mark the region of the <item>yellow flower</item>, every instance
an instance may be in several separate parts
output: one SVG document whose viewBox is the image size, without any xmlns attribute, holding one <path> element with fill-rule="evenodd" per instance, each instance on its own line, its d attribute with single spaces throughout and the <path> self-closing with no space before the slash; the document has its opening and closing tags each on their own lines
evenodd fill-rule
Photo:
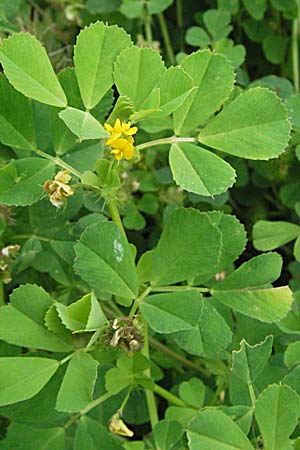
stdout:
<svg viewBox="0 0 300 450">
<path fill-rule="evenodd" d="M 118 161 L 124 157 L 128 160 L 132 159 L 134 152 L 134 145 L 133 147 L 134 140 L 133 135 L 137 133 L 138 129 L 136 126 L 132 127 L 130 122 L 121 122 L 120 119 L 116 119 L 114 127 L 107 123 L 104 126 L 106 130 L 111 136 L 106 140 L 106 145 L 111 146 L 112 148 L 111 152 L 115 157 Z"/>
<path fill-rule="evenodd" d="M 70 171 L 65 170 L 57 173 L 53 181 L 49 180 L 45 182 L 44 187 L 45 191 L 48 193 L 50 201 L 55 207 L 59 208 L 63 206 L 65 202 L 66 198 L 74 194 L 73 189 L 68 184 L 71 179 Z"/>
</svg>

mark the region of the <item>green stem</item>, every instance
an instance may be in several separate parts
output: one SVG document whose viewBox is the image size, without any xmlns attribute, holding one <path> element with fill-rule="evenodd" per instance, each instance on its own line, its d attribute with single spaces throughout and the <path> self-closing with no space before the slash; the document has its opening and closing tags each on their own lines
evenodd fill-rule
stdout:
<svg viewBox="0 0 300 450">
<path fill-rule="evenodd" d="M 297 5 L 297 17 L 293 20 L 292 29 L 292 52 L 293 72 L 293 76 L 294 86 L 295 92 L 299 93 L 299 8 L 299 0 L 296 1 Z"/>
<path fill-rule="evenodd" d="M 146 288 L 139 297 L 136 298 L 133 304 L 129 313 L 129 318 L 131 318 L 132 319 L 136 312 L 139 306 L 139 303 L 151 292 L 151 288 L 150 286 Z"/>
<path fill-rule="evenodd" d="M 151 147 L 160 145 L 177 143 L 182 142 L 198 142 L 198 138 L 188 137 L 181 137 L 171 136 L 171 137 L 159 139 L 147 142 L 136 146 L 136 149 L 140 151 L 141 150 Z"/>
<path fill-rule="evenodd" d="M 38 149 L 35 149 L 34 152 L 44 158 L 50 160 L 56 165 L 57 165 L 66 170 L 69 170 L 70 172 L 71 173 L 78 178 L 81 179 L 81 173 L 66 163 L 60 158 L 59 157 L 50 155 L 43 151 Z"/>
<path fill-rule="evenodd" d="M 176 63 L 175 57 L 171 41 L 165 18 L 162 12 L 157 14 L 161 30 L 162 35 L 164 42 L 167 54 L 171 64 L 173 65 L 177 64 Z"/>
<path fill-rule="evenodd" d="M 176 8 L 177 24 L 179 28 L 183 28 L 183 15 L 182 0 L 177 0 L 176 3 Z"/>
<path fill-rule="evenodd" d="M 204 376 L 204 377 L 209 378 L 210 376 L 209 372 L 204 368 L 182 356 L 175 352 L 165 345 L 155 339 L 156 338 L 149 337 L 149 344 L 154 348 L 162 352 L 171 358 L 183 365 L 199 373 Z"/>
<path fill-rule="evenodd" d="M 155 393 L 169 402 L 177 406 L 182 407 L 191 407 L 182 400 L 170 392 L 160 386 L 156 384 L 155 383 L 153 392 L 155 392 Z"/>
<path fill-rule="evenodd" d="M 252 383 L 249 383 L 248 385 L 251 401 L 253 409 L 255 407 L 256 399 L 255 393 L 254 390 Z"/>
<path fill-rule="evenodd" d="M 183 286 L 163 286 L 153 287 L 150 289 L 154 292 L 169 292 L 184 291 L 188 291 L 193 290 L 191 291 L 196 291 L 204 293 L 208 293 L 211 292 L 211 289 L 207 288 L 193 286 L 185 285 Z"/>
<path fill-rule="evenodd" d="M 108 203 L 109 212 L 110 210 L 111 217 L 113 221 L 119 228 L 123 235 L 124 235 L 127 239 L 125 230 L 123 226 L 123 225 L 119 212 L 116 201 L 117 200 L 113 199 Z"/>
<path fill-rule="evenodd" d="M 0 279 L 0 306 L 1 306 L 5 305 L 5 301 L 4 288 L 3 281 L 4 280 Z"/>
<path fill-rule="evenodd" d="M 145 34 L 148 46 L 151 47 L 152 47 L 153 41 L 152 31 L 151 24 L 151 14 L 148 12 L 147 11 L 144 22 Z"/>
<path fill-rule="evenodd" d="M 106 393 L 101 396 L 92 402 L 90 403 L 78 413 L 74 414 L 70 419 L 64 426 L 64 430 L 68 428 L 76 421 L 82 416 L 86 414 L 91 410 L 102 403 L 109 399 L 113 395 L 110 393 Z"/>
<path fill-rule="evenodd" d="M 154 393 L 152 391 L 145 389 L 145 393 L 147 405 L 149 413 L 150 421 L 152 429 L 153 429 L 158 422 L 159 421 L 156 404 Z M 149 359 L 149 349 L 148 332 L 148 328 L 146 322 L 144 322 L 144 345 L 141 351 L 142 354 L 148 359 Z M 151 373 L 150 368 L 149 368 L 144 371 L 144 375 L 149 378 L 151 378 Z"/>
</svg>

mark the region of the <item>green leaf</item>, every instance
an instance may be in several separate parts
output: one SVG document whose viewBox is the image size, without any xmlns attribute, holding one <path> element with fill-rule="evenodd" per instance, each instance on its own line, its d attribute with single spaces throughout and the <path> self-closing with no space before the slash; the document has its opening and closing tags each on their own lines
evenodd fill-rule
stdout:
<svg viewBox="0 0 300 450">
<path fill-rule="evenodd" d="M 1 381 L 0 394 L 0 406 L 7 405 L 31 398 L 41 390 L 57 370 L 59 366 L 59 364 L 56 360 L 36 357 L 2 357 L 0 360 L 0 377 Z"/>
<path fill-rule="evenodd" d="M 46 180 L 53 178 L 55 165 L 50 161 L 39 158 L 27 158 L 14 161 L 0 169 L 0 203 L 5 205 L 24 206 L 31 205 L 36 202 L 39 201 L 44 191 L 43 186 Z"/>
<path fill-rule="evenodd" d="M 235 180 L 235 170 L 226 162 L 213 153 L 193 144 L 187 143 L 181 143 L 177 144 L 173 144 L 170 151 L 169 158 L 170 165 L 174 179 L 178 185 L 187 191 L 206 196 L 212 196 L 223 192 L 232 186 Z"/>
<path fill-rule="evenodd" d="M 179 394 L 183 401 L 194 408 L 199 409 L 203 406 L 205 398 L 205 386 L 203 382 L 198 378 L 193 377 L 188 380 L 181 383 L 179 387 Z"/>
<path fill-rule="evenodd" d="M 92 395 L 97 376 L 97 370 L 98 362 L 93 359 L 88 353 L 81 352 L 74 355 L 69 363 L 57 397 L 56 408 L 59 411 L 65 411 L 71 413 L 79 411 L 93 401 Z"/>
<path fill-rule="evenodd" d="M 236 289 L 221 291 L 213 290 L 213 297 L 217 300 L 235 310 L 247 316 L 255 318 L 263 322 L 278 322 L 286 316 L 291 307 L 293 300 L 291 291 L 288 286 L 275 288 L 265 289 L 240 290 Z"/>
<path fill-rule="evenodd" d="M 177 110 L 174 115 L 174 129 L 177 134 L 187 134 L 206 122 L 209 117 L 217 111 L 229 95 L 233 87 L 234 77 L 234 72 L 232 67 L 228 60 L 221 55 L 212 53 L 209 49 L 205 49 L 193 53 L 185 58 L 182 63 L 183 68 L 192 78 L 196 87 L 191 92 L 184 102 Z"/>
<path fill-rule="evenodd" d="M 107 320 L 98 301 L 93 292 L 89 294 L 87 294 L 77 301 L 67 306 L 60 303 L 55 304 L 59 316 L 63 324 L 70 330 L 74 332 L 94 331 L 102 327 L 107 323 Z"/>
<path fill-rule="evenodd" d="M 160 101 L 159 107 L 160 111 L 152 115 L 153 119 L 158 118 L 164 117 L 176 111 L 188 95 L 193 87 L 193 80 L 180 66 L 168 68 L 163 74 L 159 83 Z"/>
<path fill-rule="evenodd" d="M 194 291 L 184 291 L 182 292 L 177 292 L 153 295 L 146 297 L 140 304 L 140 309 L 143 316 L 153 330 L 160 333 L 172 333 L 177 331 L 190 330 L 194 328 L 198 321 L 202 311 L 201 294 Z"/>
<path fill-rule="evenodd" d="M 272 33 L 265 38 L 263 42 L 263 50 L 266 57 L 268 61 L 269 61 L 273 64 L 280 64 L 284 60 L 287 48 L 288 42 L 288 38 L 278 35 Z"/>
<path fill-rule="evenodd" d="M 99 420 L 94 420 L 86 416 L 84 416 L 79 419 L 75 435 L 74 446 L 74 450 L 98 450 L 102 448 L 104 450 L 124 450 L 122 443 L 123 443 L 119 438 L 108 431 L 106 427 L 99 422 Z"/>
<path fill-rule="evenodd" d="M 284 354 L 284 361 L 287 367 L 290 368 L 295 365 L 300 363 L 300 341 L 296 341 L 289 344 Z"/>
<path fill-rule="evenodd" d="M 59 116 L 73 133 L 78 136 L 80 141 L 91 139 L 107 138 L 108 134 L 102 126 L 89 112 L 85 112 L 74 108 L 68 107 L 68 108 L 60 112 Z"/>
<path fill-rule="evenodd" d="M 241 395 L 241 388 L 240 383 L 245 386 L 247 395 L 249 398 L 249 404 L 251 404 L 250 390 L 253 390 L 253 384 L 264 369 L 270 357 L 272 352 L 273 336 L 267 336 L 264 341 L 253 346 L 250 345 L 243 339 L 240 344 L 240 349 L 232 352 L 232 369 L 230 373 L 231 385 L 233 390 L 237 389 L 236 397 L 237 396 Z"/>
<path fill-rule="evenodd" d="M 144 4 L 139 0 L 123 0 L 120 10 L 122 14 L 124 14 L 127 18 L 131 19 L 139 17 L 142 13 L 144 8 Z"/>
<path fill-rule="evenodd" d="M 0 450 L 15 450 L 19 449 L 26 450 L 64 450 L 65 446 L 65 430 L 62 428 L 34 428 L 26 424 L 16 423 L 12 423 L 8 428 L 7 434 L 5 440 L 0 441 Z"/>
<path fill-rule="evenodd" d="M 149 0 L 149 4 L 147 6 L 148 9 L 150 14 L 157 14 L 163 11 L 169 7 L 173 2 L 173 0 Z"/>
<path fill-rule="evenodd" d="M 108 3 L 107 0 L 87 0 L 87 2 L 86 6 L 89 11 L 94 14 L 97 13 L 110 13 L 115 11 L 120 7 L 121 3 L 122 0 L 112 0 Z"/>
<path fill-rule="evenodd" d="M 132 46 L 122 51 L 115 64 L 114 71 L 114 78 L 118 91 L 121 96 L 127 96 L 133 103 L 135 111 L 145 110 L 154 106 L 152 102 L 156 103 L 154 90 L 158 85 L 162 76 L 166 69 L 159 53 L 149 48 L 141 48 Z M 149 69 L 151 66 L 151 72 Z"/>
<path fill-rule="evenodd" d="M 32 35 L 28 33 L 20 33 L 14 35 L 3 41 L 0 50 L 0 61 L 4 69 L 4 72 L 11 84 L 19 91 L 26 96 L 34 99 L 40 102 L 59 107 L 66 107 L 67 100 L 63 90 L 55 74 L 45 50 L 41 43 Z"/>
<path fill-rule="evenodd" d="M 188 426 L 188 432 L 187 432 L 190 450 L 198 450 L 201 448 L 217 450 L 227 450 L 231 449 L 242 450 L 254 450 L 250 442 L 240 428 L 235 424 L 231 418 L 220 411 L 211 407 L 200 412 L 191 422 Z"/>
<path fill-rule="evenodd" d="M 290 387 L 283 385 L 279 386 L 279 385 L 274 384 L 267 387 L 259 396 L 255 405 L 255 416 L 262 435 L 265 450 L 281 450 L 291 448 L 289 438 L 297 424 L 300 410 L 300 400 L 298 395 Z"/>
<path fill-rule="evenodd" d="M 124 30 L 116 26 L 107 26 L 100 22 L 96 22 L 83 29 L 78 35 L 76 44 L 74 48 L 74 60 L 75 70 L 82 98 L 86 108 L 91 109 L 96 106 L 113 84 L 113 65 L 120 52 L 131 44 L 130 38 Z M 128 69 L 128 63 L 124 66 Z"/>
<path fill-rule="evenodd" d="M 300 234 L 300 227 L 297 225 L 292 223 L 281 221 L 269 221 L 261 220 L 256 222 L 253 228 L 253 241 L 254 247 L 258 250 L 265 251 L 272 250 L 285 244 L 297 238 Z"/>
<path fill-rule="evenodd" d="M 154 439 L 156 444 L 159 449 L 164 450 L 168 450 L 172 448 L 181 438 L 183 434 L 183 429 L 181 425 L 176 421 L 170 421 L 165 419 L 160 421 L 154 426 L 153 431 Z"/>
<path fill-rule="evenodd" d="M 227 356 L 226 349 L 232 338 L 232 333 L 230 328 L 224 319 L 209 301 L 201 298 L 201 313 L 197 323 L 192 330 L 175 332 L 172 336 L 177 344 L 184 350 L 191 354 L 215 359 L 218 358 L 223 358 Z"/>
<path fill-rule="evenodd" d="M 15 90 L 3 75 L 0 75 L 0 95 L 1 99 L 0 108 L 0 139 L 3 144 L 13 147 L 30 150 L 34 149 L 36 147 L 35 138 L 35 132 L 33 122 L 33 115 L 31 106 L 28 100 L 22 95 Z"/>
<path fill-rule="evenodd" d="M 267 1 L 265 0 L 242 0 L 244 5 L 246 9 L 253 18 L 258 21 L 262 20 L 264 16 L 264 14 L 267 8 Z"/>
<path fill-rule="evenodd" d="M 203 275 L 212 270 L 216 267 L 219 261 L 221 246 L 220 241 L 221 237 L 219 231 L 211 222 L 208 215 L 192 209 L 177 208 L 171 215 L 164 228 L 158 244 L 153 255 L 153 268 L 151 278 L 152 284 L 169 284 L 193 278 L 199 275 Z"/>
<path fill-rule="evenodd" d="M 222 290 L 256 288 L 262 286 L 277 280 L 281 274 L 282 264 L 282 257 L 276 253 L 266 253 L 255 257 L 241 265 L 239 268 L 230 274 L 223 280 L 219 281 L 214 285 L 214 289 L 220 289 Z"/>
<path fill-rule="evenodd" d="M 224 108 L 203 130 L 200 134 L 199 141 L 204 144 L 233 155 L 251 159 L 269 159 L 277 156 L 283 152 L 289 142 L 290 124 L 287 118 L 287 113 L 286 109 L 279 98 L 275 93 L 260 87 L 256 87 L 241 94 Z"/>
<path fill-rule="evenodd" d="M 99 296 L 110 294 L 116 295 L 127 298 L 134 298 L 137 293 L 137 278 L 132 251 L 128 243 L 119 229 L 113 222 L 101 222 L 87 228 L 81 236 L 80 241 L 75 246 L 76 258 L 74 267 L 77 274 L 92 287 Z"/>
<path fill-rule="evenodd" d="M 75 146 L 77 138 L 59 117 L 58 114 L 61 110 L 60 108 L 53 108 L 51 119 L 51 130 L 53 147 L 57 155 L 62 155 Z M 70 67 L 67 67 L 58 74 L 58 78 L 67 96 L 68 105 L 80 109 L 84 108 L 81 98 L 78 83 L 76 78 L 75 69 Z"/>
<path fill-rule="evenodd" d="M 20 287 L 14 290 L 10 297 L 10 304 L 0 307 L 0 338 L 12 344 L 21 346 L 60 352 L 72 351 L 73 347 L 71 339 L 67 340 L 48 331 L 44 325 L 44 318 L 49 308 L 54 302 L 47 293 L 40 287 L 28 284 Z"/>
<path fill-rule="evenodd" d="M 230 24 L 231 17 L 229 13 L 220 9 L 211 9 L 206 11 L 203 15 L 203 19 L 204 23 L 214 42 L 218 40 L 227 36 L 231 32 L 232 28 Z"/>
<path fill-rule="evenodd" d="M 297 132 L 298 134 L 300 131 L 300 94 L 292 94 L 294 95 L 290 95 L 285 101 L 285 104 L 288 110 L 289 117 L 291 121 L 293 126 L 293 130 Z M 297 153 L 297 150 L 296 150 L 296 155 L 298 152 L 299 155 L 299 149 Z M 299 147 L 297 145 L 296 149 Z"/>
<path fill-rule="evenodd" d="M 228 268 L 237 258 L 241 254 L 245 248 L 247 240 L 244 226 L 239 221 L 237 218 L 228 214 L 223 214 L 219 211 L 210 211 L 208 215 L 212 223 L 217 227 L 221 234 L 221 253 L 219 262 L 214 271 L 207 275 L 205 279 L 200 277 L 199 277 L 193 282 L 200 285 L 202 281 L 206 281 L 217 273 Z"/>
<path fill-rule="evenodd" d="M 202 28 L 197 26 L 190 27 L 187 31 L 185 39 L 187 43 L 188 44 L 192 46 L 206 47 L 210 45 L 211 41 L 210 37 L 209 36 L 206 31 Z"/>
</svg>

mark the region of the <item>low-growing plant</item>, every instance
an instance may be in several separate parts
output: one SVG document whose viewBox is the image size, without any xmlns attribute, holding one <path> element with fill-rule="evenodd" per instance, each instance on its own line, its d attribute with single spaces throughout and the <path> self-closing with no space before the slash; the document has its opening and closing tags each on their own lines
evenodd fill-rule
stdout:
<svg viewBox="0 0 300 450">
<path fill-rule="evenodd" d="M 288 286 L 272 285 L 281 275 L 282 257 L 273 251 L 240 260 L 237 269 L 234 264 L 248 244 L 245 229 L 236 217 L 218 209 L 198 210 L 199 202 L 216 206 L 235 181 L 236 171 L 226 159 L 234 157 L 261 161 L 280 156 L 289 143 L 291 126 L 285 105 L 275 92 L 259 86 L 246 90 L 234 86 L 234 69 L 227 58 L 206 48 L 188 55 L 179 66 L 167 68 L 156 50 L 134 46 L 128 34 L 121 28 L 97 22 L 80 31 L 74 50 L 74 66 L 55 74 L 44 48 L 35 37 L 27 33 L 16 34 L 2 41 L 0 59 L 4 72 L 0 77 L 0 138 L 1 144 L 0 195 L 0 231 L 3 244 L 0 254 L 1 293 L 0 324 L 0 414 L 11 422 L 0 449 L 16 449 L 22 440 L 22 449 L 129 450 L 156 449 L 254 449 L 263 444 L 266 450 L 297 448 L 300 378 L 298 362 L 299 305 Z M 257 249 L 270 250 L 300 235 L 295 224 L 286 224 L 278 230 L 279 240 L 264 241 L 264 225 L 256 224 Z M 143 230 L 151 220 L 156 224 L 149 237 L 129 230 Z M 6 305 L 2 287 L 9 283 L 13 290 Z"/>
</svg>

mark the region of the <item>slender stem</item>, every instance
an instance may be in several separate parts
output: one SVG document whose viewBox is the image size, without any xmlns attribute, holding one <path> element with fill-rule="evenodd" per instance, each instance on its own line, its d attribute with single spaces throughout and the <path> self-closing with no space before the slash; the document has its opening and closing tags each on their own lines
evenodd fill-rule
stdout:
<svg viewBox="0 0 300 450">
<path fill-rule="evenodd" d="M 151 24 L 151 14 L 147 11 L 144 22 L 145 33 L 148 46 L 151 47 L 152 47 L 153 41 L 152 31 Z"/>
<path fill-rule="evenodd" d="M 162 12 L 157 14 L 161 30 L 162 35 L 164 42 L 167 54 L 171 64 L 174 65 L 176 64 L 175 57 L 170 37 L 165 18 L 163 13 Z"/>
<path fill-rule="evenodd" d="M 90 340 L 85 348 L 85 352 L 91 351 L 90 350 L 93 346 L 95 342 L 96 342 L 103 330 L 101 329 L 97 329 L 93 334 Z"/>
<path fill-rule="evenodd" d="M 152 429 L 153 429 L 158 422 L 159 421 L 154 393 L 152 391 L 145 389 L 145 395 L 149 413 L 150 421 Z M 146 358 L 149 359 L 149 350 L 148 331 L 148 327 L 146 322 L 144 322 L 144 345 L 141 351 Z M 144 371 L 144 375 L 147 377 L 151 378 L 151 373 L 150 368 L 149 368 Z"/>
<path fill-rule="evenodd" d="M 90 403 L 84 408 L 80 411 L 80 414 L 81 416 L 86 414 L 91 410 L 102 403 L 108 399 L 113 395 L 107 391 L 105 394 L 101 395 L 101 396 Z"/>
<path fill-rule="evenodd" d="M 294 86 L 295 92 L 299 93 L 299 8 L 299 0 L 296 0 L 297 8 L 297 17 L 293 20 L 292 29 L 292 52 L 293 72 L 293 76 Z"/>
<path fill-rule="evenodd" d="M 72 167 L 68 164 L 64 162 L 61 158 L 54 156 L 50 155 L 43 151 L 38 149 L 35 149 L 34 152 L 39 155 L 46 159 L 51 160 L 54 164 L 59 166 L 65 169 L 65 170 L 69 170 L 73 175 L 80 179 L 81 179 L 81 173 Z"/>
<path fill-rule="evenodd" d="M 256 399 L 256 398 L 254 390 L 252 383 L 249 383 L 248 386 L 251 400 L 252 404 L 253 409 L 255 407 Z"/>
<path fill-rule="evenodd" d="M 154 292 L 168 292 L 183 291 L 187 291 L 191 290 L 206 293 L 211 292 L 211 289 L 207 288 L 193 286 L 187 285 L 183 285 L 185 286 L 163 286 L 153 287 L 150 289 Z"/>
<path fill-rule="evenodd" d="M 132 319 L 136 312 L 139 306 L 139 303 L 151 292 L 151 288 L 150 286 L 146 288 L 139 297 L 136 298 L 129 313 L 129 318 L 131 318 Z"/>
<path fill-rule="evenodd" d="M 5 301 L 4 288 L 3 281 L 4 280 L 0 279 L 0 307 L 4 305 L 5 305 Z"/>
<path fill-rule="evenodd" d="M 142 150 L 150 147 L 167 144 L 171 144 L 181 142 L 197 142 L 199 138 L 187 137 L 181 137 L 171 136 L 171 137 L 159 139 L 151 141 L 141 144 L 137 146 L 136 147 L 137 150 Z"/>
<path fill-rule="evenodd" d="M 83 349 L 80 349 L 76 350 L 77 351 L 71 353 L 61 360 L 59 362 L 60 365 L 63 365 L 71 359 L 74 355 L 80 351 L 84 350 Z"/>
<path fill-rule="evenodd" d="M 109 399 L 112 395 L 112 394 L 107 392 L 95 400 L 90 403 L 84 408 L 79 412 L 73 415 L 68 422 L 64 425 L 64 429 L 68 428 L 76 421 L 82 416 L 86 414 L 91 410 L 102 403 Z"/>
<path fill-rule="evenodd" d="M 173 394 L 160 386 L 156 384 L 155 383 L 153 392 L 155 392 L 155 393 L 169 402 L 177 406 L 181 407 L 185 407 L 192 408 L 191 406 L 187 404 L 182 400 L 178 397 Z"/>
<path fill-rule="evenodd" d="M 179 28 L 183 28 L 183 15 L 182 0 L 177 0 L 176 3 L 176 7 L 177 23 Z"/>
<path fill-rule="evenodd" d="M 111 217 L 113 221 L 119 228 L 123 235 L 124 235 L 127 239 L 125 230 L 120 216 L 116 201 L 117 200 L 113 199 L 108 203 L 109 212 L 110 210 Z"/>
<path fill-rule="evenodd" d="M 149 344 L 154 348 L 162 352 L 171 358 L 185 366 L 199 373 L 204 376 L 204 377 L 209 378 L 210 376 L 209 372 L 204 368 L 200 366 L 194 362 L 180 355 L 165 345 L 155 339 L 156 338 L 149 337 Z"/>
</svg>

